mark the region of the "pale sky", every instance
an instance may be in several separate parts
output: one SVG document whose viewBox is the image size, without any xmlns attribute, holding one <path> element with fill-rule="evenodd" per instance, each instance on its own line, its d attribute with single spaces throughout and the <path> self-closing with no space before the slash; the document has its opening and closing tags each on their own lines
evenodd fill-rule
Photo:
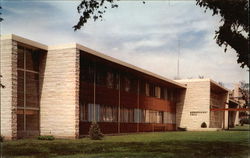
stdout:
<svg viewBox="0 0 250 158">
<path fill-rule="evenodd" d="M 47 45 L 51 45 L 71 43 L 75 42 L 108 55 L 150 71 L 173 80 L 177 73 L 178 39 L 180 42 L 180 76 L 182 79 L 189 78 L 197 78 L 202 75 L 206 78 L 210 78 L 218 82 L 223 82 L 227 88 L 232 88 L 233 84 L 242 80 L 249 81 L 247 69 L 242 69 L 236 61 L 237 59 L 235 51 L 229 48 L 224 54 L 224 47 L 219 47 L 214 40 L 215 30 L 218 29 L 220 17 L 212 15 L 211 11 L 204 12 L 204 8 L 195 5 L 196 1 L 146 1 L 146 5 L 139 1 L 118 1 L 119 7 L 114 9 L 108 9 L 104 16 L 103 21 L 90 22 L 80 30 L 75 32 L 72 27 L 77 23 L 79 16 L 76 8 L 80 1 L 38 1 L 13 1 L 1 0 L 3 22 L 1 22 L 1 34 L 15 34 Z"/>
</svg>

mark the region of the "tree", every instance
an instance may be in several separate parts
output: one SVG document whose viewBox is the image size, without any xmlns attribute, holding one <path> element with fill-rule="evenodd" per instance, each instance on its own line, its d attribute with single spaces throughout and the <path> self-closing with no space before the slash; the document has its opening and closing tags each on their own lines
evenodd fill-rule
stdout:
<svg viewBox="0 0 250 158">
<path fill-rule="evenodd" d="M 248 13 L 249 9 L 248 4 L 249 4 L 248 0 L 196 0 L 196 5 L 200 6 L 205 8 L 205 13 L 207 9 L 211 9 L 213 11 L 213 15 L 220 15 L 222 24 L 219 29 L 215 31 L 215 35 L 216 43 L 220 46 L 224 45 L 225 47 L 224 51 L 226 52 L 228 45 L 232 47 L 236 52 L 238 57 L 237 62 L 240 63 L 243 69 L 246 65 L 249 69 L 249 58 L 248 54 L 249 46 L 248 48 L 249 32 Z M 93 18 L 95 22 L 98 18 L 102 20 L 104 14 L 108 8 L 107 5 L 110 5 L 112 9 L 118 7 L 114 0 L 82 0 L 82 1 L 77 8 L 78 11 L 81 15 L 77 24 L 73 27 L 75 31 L 81 29 L 81 27 L 85 25 L 89 19 Z M 145 3 L 143 0 L 143 4 Z"/>
<path fill-rule="evenodd" d="M 241 94 L 241 98 L 240 99 L 244 100 L 245 104 L 242 106 L 245 108 L 250 108 L 249 101 L 250 96 L 249 95 L 249 83 L 244 82 L 246 81 L 241 81 L 240 84 L 239 91 Z"/>
<path fill-rule="evenodd" d="M 98 124 L 96 122 L 92 122 L 91 127 L 90 125 L 89 133 L 90 139 L 94 140 L 98 140 L 102 139 L 104 135 L 102 134 Z"/>
<path fill-rule="evenodd" d="M 250 96 L 249 95 L 249 83 L 244 82 L 246 81 L 241 81 L 240 84 L 239 88 L 240 98 L 237 99 L 240 101 L 240 99 L 242 104 L 239 105 L 243 108 L 250 108 L 249 101 Z M 243 119 L 241 119 L 241 124 L 247 123 L 249 121 L 249 111 L 242 111 L 239 113 L 239 117 Z M 248 116 L 248 119 L 245 118 L 247 118 Z"/>
<path fill-rule="evenodd" d="M 107 8 L 108 10 L 107 4 L 108 2 L 112 9 L 113 8 L 117 8 L 118 6 L 119 5 L 115 4 L 114 0 L 82 0 L 82 2 L 78 5 L 77 10 L 80 15 L 81 13 L 81 15 L 77 24 L 73 26 L 73 27 L 75 31 L 80 29 L 80 28 L 86 24 L 89 19 L 93 18 L 94 20 L 95 21 L 100 18 L 102 21 L 103 16 L 102 16 L 106 11 Z"/>
<path fill-rule="evenodd" d="M 0 5 L 0 17 L 1 15 L 2 14 L 1 11 L 2 7 Z M 0 18 L 0 22 L 4 20 L 3 19 L 1 16 Z"/>
<path fill-rule="evenodd" d="M 240 63 L 243 69 L 246 65 L 249 69 L 249 47 L 248 43 L 249 39 L 249 22 L 248 20 L 249 4 L 248 0 L 196 0 L 198 5 L 205 8 L 205 11 L 210 8 L 213 12 L 213 16 L 216 15 L 220 15 L 221 17 L 221 22 L 223 22 L 223 24 L 218 28 L 220 29 L 215 31 L 215 35 L 216 43 L 220 46 L 224 45 L 225 47 L 224 51 L 226 52 L 227 51 L 227 47 L 228 45 L 232 47 L 236 52 L 238 57 L 237 62 Z"/>
</svg>

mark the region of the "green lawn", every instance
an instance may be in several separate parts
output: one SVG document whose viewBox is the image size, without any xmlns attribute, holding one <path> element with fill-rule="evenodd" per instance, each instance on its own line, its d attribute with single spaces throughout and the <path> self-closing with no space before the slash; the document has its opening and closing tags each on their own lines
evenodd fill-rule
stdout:
<svg viewBox="0 0 250 158">
<path fill-rule="evenodd" d="M 64 158 L 107 157 L 107 158 L 114 157 L 120 158 L 121 157 L 128 157 L 126 158 L 135 157 L 172 157 L 189 158 L 193 157 L 198 158 L 236 158 L 240 157 L 245 158 L 250 157 L 249 134 L 249 130 L 242 130 L 238 131 L 233 131 L 203 132 L 168 132 L 150 133 L 136 134 L 117 136 L 107 136 L 102 140 L 94 141 L 86 138 L 75 140 L 62 140 L 46 141 L 31 139 L 12 141 L 2 143 L 3 156 L 7 158 L 12 157 L 17 158 L 30 158 L 36 157 L 45 158 L 47 157 Z M 249 129 L 249 127 L 244 126 L 239 128 Z"/>
</svg>

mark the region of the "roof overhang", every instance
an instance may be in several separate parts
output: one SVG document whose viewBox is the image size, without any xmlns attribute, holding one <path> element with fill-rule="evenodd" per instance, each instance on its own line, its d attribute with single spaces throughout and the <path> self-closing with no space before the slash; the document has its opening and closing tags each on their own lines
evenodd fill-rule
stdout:
<svg viewBox="0 0 250 158">
<path fill-rule="evenodd" d="M 8 35 L 1 35 L 1 40 L 9 40 L 7 39 L 19 42 L 30 46 L 45 50 L 48 50 L 48 46 L 41 43 L 30 40 L 16 35 L 12 34 Z"/>
<path fill-rule="evenodd" d="M 230 90 L 221 85 L 209 78 L 206 78 L 202 79 L 186 79 L 176 80 L 174 81 L 182 83 L 185 84 L 183 83 L 196 82 L 209 82 L 210 84 L 210 86 L 211 90 L 219 93 L 226 93 L 230 91 Z"/>
</svg>

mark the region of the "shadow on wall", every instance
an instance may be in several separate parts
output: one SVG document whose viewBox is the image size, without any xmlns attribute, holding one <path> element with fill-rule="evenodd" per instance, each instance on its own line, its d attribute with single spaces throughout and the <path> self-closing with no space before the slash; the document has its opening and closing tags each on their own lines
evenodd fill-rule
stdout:
<svg viewBox="0 0 250 158">
<path fill-rule="evenodd" d="M 184 104 L 186 97 L 185 98 L 186 93 L 186 89 L 181 90 L 179 91 L 179 95 L 176 105 L 176 126 L 178 131 L 178 127 L 182 128 L 186 128 L 184 127 L 180 127 L 182 118 Z"/>
<path fill-rule="evenodd" d="M 46 65 L 47 57 L 47 53 L 49 52 L 43 51 L 39 52 L 41 53 L 39 61 L 40 62 L 39 65 L 39 104 L 41 100 L 42 89 L 43 91 L 44 76 Z"/>
</svg>

